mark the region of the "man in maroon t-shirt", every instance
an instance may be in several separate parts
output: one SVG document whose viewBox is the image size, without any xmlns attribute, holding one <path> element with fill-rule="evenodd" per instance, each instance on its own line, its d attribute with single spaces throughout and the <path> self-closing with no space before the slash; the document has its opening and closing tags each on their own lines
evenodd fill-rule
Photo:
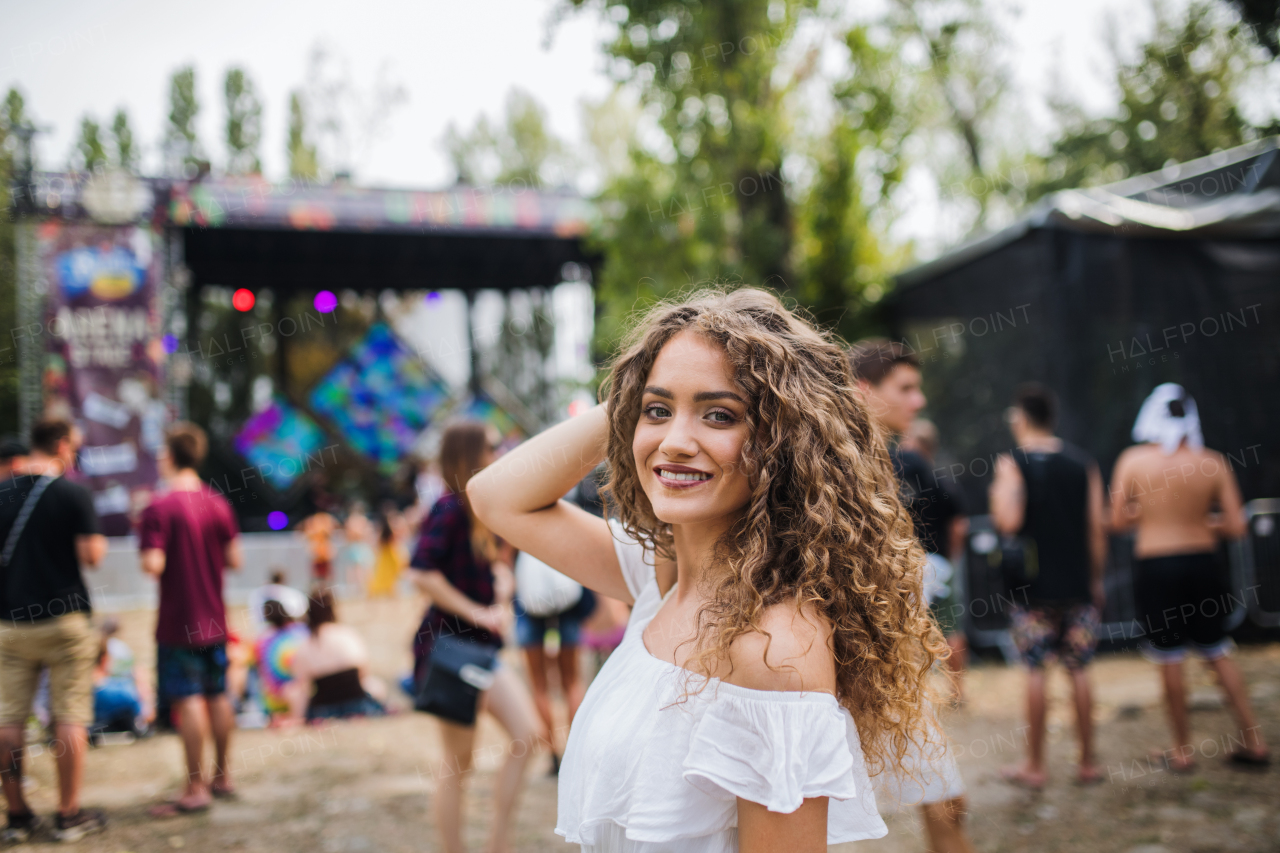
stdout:
<svg viewBox="0 0 1280 853">
<path fill-rule="evenodd" d="M 227 629 L 222 590 L 224 568 L 238 569 L 242 559 L 235 516 L 225 499 L 202 483 L 196 470 L 206 454 L 207 439 L 203 429 L 191 423 L 177 423 L 166 432 L 166 450 L 159 455 L 160 474 L 168 481 L 169 493 L 153 500 L 139 520 L 139 543 L 143 570 L 159 579 L 159 609 L 156 629 L 158 692 L 171 700 L 185 751 L 189 779 L 181 798 L 152 812 L 158 815 L 205 810 L 215 796 L 230 796 L 233 792 L 226 758 L 235 714 L 226 693 Z M 201 759 L 211 729 L 216 759 L 208 778 L 202 770 Z"/>
</svg>

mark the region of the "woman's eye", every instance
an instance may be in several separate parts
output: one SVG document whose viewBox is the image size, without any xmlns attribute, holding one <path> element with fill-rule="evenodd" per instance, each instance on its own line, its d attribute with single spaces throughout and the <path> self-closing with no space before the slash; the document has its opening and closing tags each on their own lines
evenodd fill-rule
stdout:
<svg viewBox="0 0 1280 853">
<path fill-rule="evenodd" d="M 645 408 L 645 414 L 651 417 L 661 418 L 670 416 L 670 411 L 664 406 L 656 404 L 652 404 Z"/>
<path fill-rule="evenodd" d="M 708 417 L 712 419 L 715 423 L 726 424 L 732 423 L 735 420 L 732 414 L 728 412 L 720 410 L 714 410 L 708 414 Z"/>
</svg>

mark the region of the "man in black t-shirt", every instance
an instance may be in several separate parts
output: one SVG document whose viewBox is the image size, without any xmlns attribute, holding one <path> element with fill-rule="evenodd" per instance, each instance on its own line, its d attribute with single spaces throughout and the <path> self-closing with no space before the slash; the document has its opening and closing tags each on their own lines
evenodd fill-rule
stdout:
<svg viewBox="0 0 1280 853">
<path fill-rule="evenodd" d="M 926 401 L 920 387 L 921 375 L 916 354 L 897 343 L 872 339 L 854 345 L 849 356 L 863 400 L 890 437 L 903 439 L 889 448 L 889 455 L 900 484 L 900 497 L 913 518 L 915 532 L 929 559 L 925 580 L 925 595 L 953 653 L 948 661 L 957 700 L 962 696 L 961 680 L 968 648 L 956 617 L 965 610 L 954 594 L 968 524 L 955 485 L 945 486 L 937 479 L 930 452 L 927 456 L 919 440 L 910 434 Z"/>
<path fill-rule="evenodd" d="M 881 339 L 871 339 L 854 344 L 849 351 L 849 359 L 862 401 L 891 438 L 902 436 L 927 402 L 921 388 L 919 360 L 915 353 L 900 344 Z M 927 553 L 935 555 L 949 546 L 951 521 L 958 515 L 952 497 L 940 488 L 928 463 L 918 454 L 895 446 L 889 451 L 900 483 L 902 500 L 912 514 L 916 534 Z M 962 853 L 973 849 L 962 827 L 967 806 L 958 774 L 952 776 L 927 762 L 926 766 L 918 768 L 928 783 L 918 799 L 931 849 L 940 853 Z M 931 571 L 936 572 L 937 563 L 931 559 Z M 935 618 L 944 615 L 935 609 Z M 926 595 L 930 585 L 926 576 Z"/>
<path fill-rule="evenodd" d="M 40 421 L 32 430 L 31 454 L 22 473 L 0 483 L 0 777 L 8 807 L 8 822 L 0 837 L 9 842 L 25 842 L 40 823 L 26 802 L 21 781 L 25 726 L 42 670 L 49 670 L 50 706 L 55 725 L 55 754 L 60 782 L 60 803 L 53 834 L 59 841 L 73 841 L 106 826 L 102 813 L 78 807 L 88 727 L 93 723 L 92 672 L 100 644 L 89 623 L 90 601 L 80 566 L 96 566 L 106 554 L 107 542 L 100 534 L 91 495 L 85 487 L 69 482 L 62 475 L 73 466 L 80 436 L 66 420 Z"/>
</svg>

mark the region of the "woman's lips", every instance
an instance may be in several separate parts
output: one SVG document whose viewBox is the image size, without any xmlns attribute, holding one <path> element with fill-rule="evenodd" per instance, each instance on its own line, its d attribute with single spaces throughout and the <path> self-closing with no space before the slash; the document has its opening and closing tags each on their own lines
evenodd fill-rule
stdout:
<svg viewBox="0 0 1280 853">
<path fill-rule="evenodd" d="M 659 481 L 664 487 L 672 489 L 689 489 L 709 482 L 713 479 L 713 475 L 685 466 L 663 466 L 654 469 Z"/>
</svg>

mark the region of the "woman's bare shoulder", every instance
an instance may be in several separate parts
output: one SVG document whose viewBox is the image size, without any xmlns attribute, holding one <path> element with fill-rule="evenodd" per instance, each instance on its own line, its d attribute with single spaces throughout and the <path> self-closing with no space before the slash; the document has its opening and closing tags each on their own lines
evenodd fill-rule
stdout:
<svg viewBox="0 0 1280 853">
<path fill-rule="evenodd" d="M 729 656 L 732 671 L 722 679 L 729 683 L 751 689 L 773 691 L 835 692 L 836 687 L 834 654 L 831 645 L 831 625 L 812 603 L 798 606 L 790 601 L 766 607 L 758 630 L 740 636 L 730 645 Z"/>
</svg>

